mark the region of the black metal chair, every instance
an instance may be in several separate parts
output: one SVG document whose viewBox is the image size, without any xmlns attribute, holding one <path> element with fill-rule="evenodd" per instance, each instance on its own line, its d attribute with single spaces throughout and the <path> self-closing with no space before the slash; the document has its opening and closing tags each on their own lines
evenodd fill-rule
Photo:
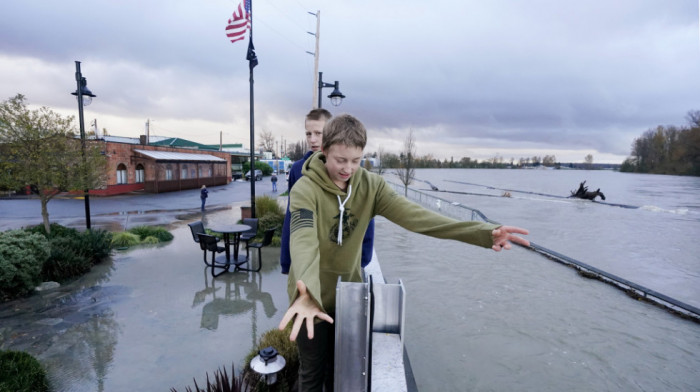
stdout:
<svg viewBox="0 0 700 392">
<path fill-rule="evenodd" d="M 246 256 L 249 257 L 248 250 L 247 248 L 250 241 L 251 240 L 256 237 L 257 233 L 258 223 L 258 218 L 243 218 L 243 224 L 251 227 L 251 229 L 241 233 L 239 241 L 246 243 Z"/>
<path fill-rule="evenodd" d="M 211 268 L 212 277 L 216 277 L 224 273 L 229 271 L 230 265 L 229 261 L 223 262 L 216 262 L 216 253 L 221 253 L 226 251 L 225 247 L 218 246 L 219 238 L 206 234 L 198 234 L 198 236 L 200 247 L 203 251 L 203 259 L 205 264 Z M 212 251 L 211 262 L 207 261 L 207 252 Z M 220 273 L 215 273 L 216 268 L 224 269 Z"/>
<path fill-rule="evenodd" d="M 201 221 L 197 221 L 187 224 L 190 228 L 193 238 L 193 240 L 197 243 L 201 242 L 200 241 L 198 235 L 199 234 L 206 234 L 203 223 Z"/>
<path fill-rule="evenodd" d="M 249 248 L 258 248 L 258 265 L 257 269 L 238 268 L 238 269 L 248 271 L 259 272 L 262 266 L 262 262 L 261 249 L 271 244 L 274 234 L 277 228 L 273 228 L 265 231 L 265 233 L 262 242 L 249 243 L 246 248 L 247 254 Z M 252 266 L 252 263 L 249 264 Z"/>
</svg>

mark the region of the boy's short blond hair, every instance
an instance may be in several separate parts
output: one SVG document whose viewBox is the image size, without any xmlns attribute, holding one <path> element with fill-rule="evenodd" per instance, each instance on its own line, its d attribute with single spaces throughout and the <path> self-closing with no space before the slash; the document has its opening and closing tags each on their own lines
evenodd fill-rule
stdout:
<svg viewBox="0 0 700 392">
<path fill-rule="evenodd" d="M 367 134 L 365 126 L 354 116 L 346 114 L 342 114 L 335 117 L 326 123 L 323 129 L 323 133 L 322 150 L 327 151 L 332 145 L 341 144 L 350 147 L 358 147 L 364 150 L 367 140 Z"/>
</svg>

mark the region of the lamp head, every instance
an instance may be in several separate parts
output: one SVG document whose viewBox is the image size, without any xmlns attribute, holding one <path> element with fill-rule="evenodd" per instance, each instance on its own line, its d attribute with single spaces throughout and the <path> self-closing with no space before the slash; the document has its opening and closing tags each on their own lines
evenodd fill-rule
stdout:
<svg viewBox="0 0 700 392">
<path fill-rule="evenodd" d="M 83 101 L 83 106 L 87 106 L 92 102 L 92 98 L 96 97 L 89 89 L 87 86 L 86 78 L 83 77 L 81 80 L 81 86 L 80 90 L 82 91 Z M 79 99 L 78 95 L 79 93 L 77 90 L 76 91 L 71 93 L 72 95 L 76 96 L 77 99 Z"/>
<path fill-rule="evenodd" d="M 331 99 L 332 106 L 339 106 L 342 102 L 342 101 L 345 97 L 346 96 L 342 94 L 339 89 L 339 82 L 335 80 L 334 88 L 333 92 L 327 97 Z"/>
</svg>

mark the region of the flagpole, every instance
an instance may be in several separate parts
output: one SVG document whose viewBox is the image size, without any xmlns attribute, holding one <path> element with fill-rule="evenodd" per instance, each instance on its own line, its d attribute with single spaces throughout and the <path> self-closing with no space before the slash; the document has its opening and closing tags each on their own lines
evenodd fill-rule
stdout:
<svg viewBox="0 0 700 392">
<path fill-rule="evenodd" d="M 252 46 L 253 34 L 252 0 L 244 0 L 249 1 L 250 7 L 250 25 L 249 46 L 246 57 L 249 61 L 249 75 L 250 97 L 250 174 L 251 172 L 250 179 L 251 205 L 251 217 L 256 219 L 255 190 L 256 177 L 255 174 L 255 162 L 254 155 L 255 151 L 254 136 L 254 69 L 253 61 L 250 57 L 250 47 Z"/>
</svg>

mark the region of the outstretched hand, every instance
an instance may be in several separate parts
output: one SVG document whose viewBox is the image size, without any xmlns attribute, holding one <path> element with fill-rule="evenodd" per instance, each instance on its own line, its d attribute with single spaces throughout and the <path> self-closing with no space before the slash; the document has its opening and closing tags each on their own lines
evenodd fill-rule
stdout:
<svg viewBox="0 0 700 392">
<path fill-rule="evenodd" d="M 314 335 L 314 318 L 317 317 L 330 323 L 333 323 L 333 319 L 319 308 L 308 292 L 305 284 L 299 279 L 296 284 L 299 294 L 287 311 L 279 325 L 279 330 L 284 330 L 289 321 L 295 319 L 290 336 L 290 341 L 295 341 L 303 323 L 306 322 L 306 326 L 308 339 L 313 339 Z"/>
<path fill-rule="evenodd" d="M 511 248 L 511 242 L 519 244 L 528 247 L 530 246 L 530 242 L 524 238 L 514 235 L 513 233 L 521 234 L 525 235 L 530 234 L 528 230 L 522 228 L 511 226 L 502 226 L 492 231 L 493 241 L 492 249 L 497 252 L 503 249 L 510 250 Z"/>
</svg>

